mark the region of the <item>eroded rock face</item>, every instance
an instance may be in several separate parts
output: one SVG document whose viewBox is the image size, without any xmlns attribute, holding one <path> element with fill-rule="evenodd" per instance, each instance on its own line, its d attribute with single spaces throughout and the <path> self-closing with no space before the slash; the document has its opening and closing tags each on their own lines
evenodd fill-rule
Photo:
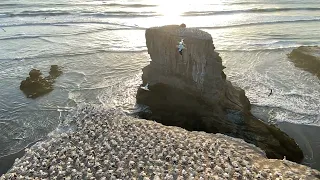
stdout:
<svg viewBox="0 0 320 180">
<path fill-rule="evenodd" d="M 188 130 L 195 130 L 215 133 L 220 132 L 234 137 L 238 137 L 243 139 L 247 142 L 254 144 L 264 150 L 269 158 L 282 158 L 285 156 L 292 161 L 299 162 L 303 159 L 303 154 L 293 139 L 289 137 L 277 128 L 266 124 L 252 116 L 250 112 L 250 103 L 242 89 L 235 87 L 228 81 L 226 81 L 226 77 L 222 70 L 224 69 L 221 59 L 218 53 L 214 51 L 214 47 L 211 35 L 200 30 L 189 28 L 183 28 L 173 25 L 169 26 L 151 28 L 146 30 L 146 40 L 148 51 L 152 60 L 150 64 L 143 69 L 142 79 L 144 84 L 148 83 L 150 91 L 146 91 L 139 89 L 136 96 L 138 104 L 143 104 L 150 107 L 151 112 L 141 112 L 139 117 L 155 120 L 163 124 L 182 127 Z M 179 53 L 176 46 L 181 39 L 184 39 L 187 49 L 184 50 L 182 56 Z"/>
<path fill-rule="evenodd" d="M 182 28 L 174 25 L 157 28 L 151 28 L 146 31 L 146 40 L 148 51 L 152 60 L 150 64 L 143 69 L 143 82 L 151 85 L 159 83 L 163 83 L 168 85 L 171 87 L 185 90 L 186 92 L 193 93 L 211 103 L 222 105 L 224 107 L 235 109 L 245 112 L 249 112 L 250 108 L 250 104 L 243 90 L 239 88 L 234 88 L 231 83 L 225 80 L 225 76 L 222 70 L 226 67 L 223 67 L 221 58 L 218 53 L 214 51 L 215 47 L 214 47 L 211 35 L 203 31 L 197 29 L 187 28 Z M 181 39 L 184 39 L 187 49 L 183 51 L 182 57 L 178 52 L 176 46 Z"/>
<path fill-rule="evenodd" d="M 311 73 L 316 75 L 319 79 L 320 77 L 320 47 L 316 46 L 301 46 L 291 51 L 292 52 L 287 56 L 291 59 L 295 66 L 305 70 Z"/>
<path fill-rule="evenodd" d="M 26 78 L 26 80 L 23 80 L 20 85 L 20 90 L 22 90 L 25 95 L 29 98 L 36 98 L 40 96 L 44 95 L 52 91 L 53 89 L 53 82 L 54 84 L 56 78 L 60 76 L 62 73 L 61 69 L 56 65 L 52 65 L 50 69 L 49 76 L 47 77 L 43 77 L 41 71 L 36 69 L 32 69 L 29 73 L 29 77 Z"/>
</svg>

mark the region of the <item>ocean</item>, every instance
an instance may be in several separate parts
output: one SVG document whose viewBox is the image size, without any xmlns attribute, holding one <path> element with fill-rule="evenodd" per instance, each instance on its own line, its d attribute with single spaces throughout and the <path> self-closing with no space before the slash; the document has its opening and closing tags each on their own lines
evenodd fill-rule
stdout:
<svg viewBox="0 0 320 180">
<path fill-rule="evenodd" d="M 222 58 L 228 80 L 245 90 L 252 105 L 252 113 L 266 122 L 275 124 L 295 139 L 304 152 L 306 158 L 303 163 L 320 170 L 320 80 L 314 75 L 296 67 L 288 60 L 287 55 L 293 49 L 302 45 L 320 45 L 320 0 L 211 0 L 158 1 L 144 0 L 58 0 L 1 0 L 0 7 L 0 157 L 4 157 L 20 151 L 29 144 L 43 138 L 58 127 L 74 109 L 85 104 L 94 104 L 121 109 L 129 114 L 139 109 L 135 105 L 135 93 L 141 81 L 141 69 L 150 62 L 145 43 L 145 29 L 154 26 L 185 23 L 189 27 L 196 27 L 208 32 L 212 35 L 216 50 Z M 48 74 L 51 65 L 62 66 L 63 75 L 57 79 L 52 92 L 36 99 L 27 98 L 19 88 L 20 82 L 26 78 L 30 70 L 34 68 L 39 69 L 44 75 Z M 274 94 L 268 96 L 271 88 Z"/>
</svg>

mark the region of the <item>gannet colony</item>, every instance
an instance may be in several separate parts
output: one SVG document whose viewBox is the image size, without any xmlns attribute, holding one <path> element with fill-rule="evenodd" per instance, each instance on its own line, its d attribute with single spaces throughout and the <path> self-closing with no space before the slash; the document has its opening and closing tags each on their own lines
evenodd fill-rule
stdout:
<svg viewBox="0 0 320 180">
<path fill-rule="evenodd" d="M 320 175 L 319 171 L 285 160 L 275 160 L 267 159 L 264 153 L 258 148 L 239 139 L 232 138 L 221 134 L 212 134 L 201 132 L 192 132 L 176 127 L 165 126 L 152 121 L 142 120 L 124 115 L 121 111 L 114 109 L 105 110 L 92 106 L 88 106 L 79 110 L 71 122 L 72 131 L 50 134 L 47 140 L 40 142 L 29 148 L 21 159 L 17 159 L 8 173 L 2 176 L 0 180 L 11 179 L 126 179 L 140 179 L 144 180 L 155 179 L 242 179 L 318 179 Z"/>
</svg>

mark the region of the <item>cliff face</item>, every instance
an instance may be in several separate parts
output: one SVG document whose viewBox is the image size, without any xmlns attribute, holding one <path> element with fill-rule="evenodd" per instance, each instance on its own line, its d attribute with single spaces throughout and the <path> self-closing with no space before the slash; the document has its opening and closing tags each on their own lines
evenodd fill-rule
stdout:
<svg viewBox="0 0 320 180">
<path fill-rule="evenodd" d="M 148 83 L 150 91 L 138 90 L 136 98 L 138 104 L 143 104 L 149 106 L 151 112 L 140 112 L 140 118 L 151 119 L 166 125 L 179 126 L 191 131 L 204 131 L 212 133 L 221 133 L 244 139 L 247 142 L 254 144 L 264 150 L 269 158 L 282 158 L 285 156 L 292 161 L 299 162 L 302 160 L 303 156 L 302 152 L 293 139 L 288 136 L 277 128 L 266 124 L 252 116 L 250 112 L 250 103 L 242 89 L 233 86 L 226 78 L 223 69 L 222 61 L 218 53 L 214 51 L 213 41 L 211 35 L 198 29 L 187 28 L 183 28 L 173 25 L 168 26 L 151 28 L 146 30 L 146 40 L 148 51 L 152 60 L 149 65 L 144 68 L 142 78 L 144 85 Z M 183 38 L 187 49 L 184 49 L 182 55 L 179 54 L 177 44 Z"/>
<path fill-rule="evenodd" d="M 151 28 L 146 31 L 146 39 L 148 50 L 152 60 L 149 66 L 145 67 L 143 70 L 143 82 L 151 85 L 159 83 L 164 83 L 174 88 L 183 89 L 187 92 L 194 94 L 211 103 L 227 108 L 236 109 L 245 112 L 250 112 L 250 104 L 242 89 L 233 87 L 230 82 L 225 80 L 225 75 L 222 70 L 224 69 L 221 58 L 218 53 L 214 51 L 215 47 L 214 47 L 211 35 L 201 30 L 188 28 L 182 28 L 173 25 L 163 27 Z M 182 56 L 179 54 L 176 46 L 181 39 L 184 39 L 187 49 L 184 50 Z"/>
</svg>

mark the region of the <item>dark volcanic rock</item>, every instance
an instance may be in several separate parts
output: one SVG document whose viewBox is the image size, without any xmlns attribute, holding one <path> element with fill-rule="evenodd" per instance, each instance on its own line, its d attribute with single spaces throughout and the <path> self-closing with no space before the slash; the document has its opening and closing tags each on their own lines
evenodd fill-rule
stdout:
<svg viewBox="0 0 320 180">
<path fill-rule="evenodd" d="M 289 137 L 277 128 L 271 125 L 266 124 L 251 115 L 250 110 L 250 103 L 242 89 L 233 86 L 226 78 L 224 73 L 221 59 L 218 53 L 214 51 L 214 47 L 211 35 L 205 32 L 196 29 L 188 28 L 182 28 L 178 26 L 165 26 L 163 27 L 151 28 L 146 30 L 146 40 L 148 51 L 152 60 L 150 64 L 143 69 L 142 79 L 144 84 L 148 83 L 150 91 L 139 89 L 136 98 L 138 104 L 143 104 L 149 106 L 151 112 L 141 112 L 140 117 L 147 119 L 155 120 L 163 124 L 182 127 L 188 130 L 204 131 L 214 133 L 220 132 L 235 137 L 241 138 L 250 143 L 254 144 L 264 150 L 269 158 L 283 158 L 284 156 L 288 159 L 299 163 L 303 158 L 302 152 L 293 139 Z M 176 46 L 182 37 L 187 47 L 183 52 L 182 57 L 178 52 Z"/>
<path fill-rule="evenodd" d="M 292 50 L 292 51 L 288 56 L 295 66 L 305 70 L 313 74 L 314 74 L 320 78 L 320 47 L 316 46 L 301 46 L 297 48 Z"/>
<path fill-rule="evenodd" d="M 22 90 L 25 95 L 29 98 L 36 98 L 40 96 L 44 95 L 52 91 L 53 89 L 53 82 L 54 84 L 56 78 L 60 76 L 62 73 L 61 69 L 56 65 L 52 65 L 50 69 L 49 76 L 47 77 L 42 77 L 42 73 L 38 70 L 36 69 L 32 69 L 29 73 L 29 77 L 26 78 L 26 80 L 23 80 L 20 85 L 20 90 Z"/>
<path fill-rule="evenodd" d="M 57 65 L 51 65 L 51 67 L 49 73 L 49 79 L 54 79 L 58 77 L 62 74 L 62 72 L 61 68 Z"/>
<path fill-rule="evenodd" d="M 53 89 L 52 83 L 47 80 L 43 77 L 41 75 L 43 74 L 39 71 L 41 70 L 32 69 L 29 74 L 30 76 L 31 77 L 27 77 L 26 80 L 23 80 L 20 85 L 20 89 L 23 91 L 26 96 L 31 98 L 35 98 L 48 93 L 52 91 Z"/>
</svg>

